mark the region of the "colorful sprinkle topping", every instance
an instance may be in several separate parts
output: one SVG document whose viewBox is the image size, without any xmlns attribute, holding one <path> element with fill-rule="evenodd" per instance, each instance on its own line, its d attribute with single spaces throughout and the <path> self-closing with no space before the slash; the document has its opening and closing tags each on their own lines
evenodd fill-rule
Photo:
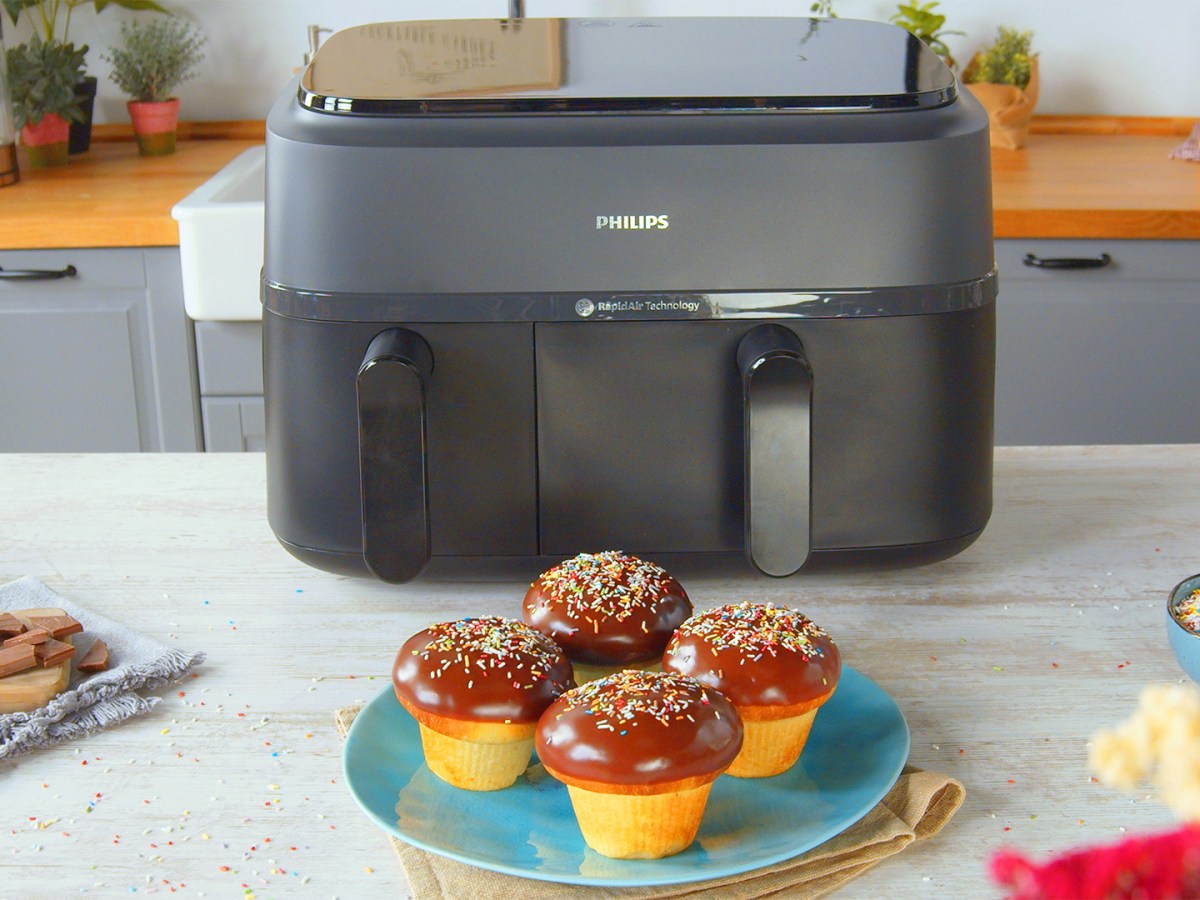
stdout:
<svg viewBox="0 0 1200 900">
<path fill-rule="evenodd" d="M 1189 631 L 1200 634 L 1200 589 L 1193 591 L 1186 597 L 1177 602 L 1174 613 L 1178 621 Z"/>
<path fill-rule="evenodd" d="M 443 671 L 459 664 L 469 673 L 476 671 L 483 675 L 495 670 L 506 672 L 517 671 L 528 665 L 533 679 L 543 679 L 561 658 L 561 651 L 553 641 L 520 621 L 500 616 L 485 616 L 440 623 L 431 626 L 426 630 L 432 637 L 421 649 L 413 649 L 413 655 L 427 661 L 435 657 L 443 657 L 439 665 Z"/>
<path fill-rule="evenodd" d="M 703 640 L 715 650 L 736 649 L 756 659 L 764 654 L 777 655 L 782 651 L 798 654 L 807 659 L 819 657 L 824 652 L 818 641 L 834 643 L 828 634 L 804 615 L 787 607 L 744 602 L 711 609 L 693 616 L 680 625 L 676 633 L 682 637 L 695 637 Z"/>
<path fill-rule="evenodd" d="M 596 729 L 625 734 L 628 728 L 647 718 L 668 727 L 673 720 L 684 719 L 694 720 L 699 710 L 710 705 L 708 690 L 696 680 L 679 674 L 636 670 L 625 670 L 591 682 L 567 692 L 560 699 L 559 716 L 580 709 L 593 718 Z"/>
<path fill-rule="evenodd" d="M 652 609 L 676 584 L 673 578 L 659 566 L 619 551 L 604 551 L 599 553 L 582 553 L 557 565 L 541 575 L 538 581 L 542 587 L 542 595 L 537 602 L 541 606 L 549 605 L 549 601 L 563 604 L 567 616 L 574 619 L 592 621 L 596 615 L 622 621 L 639 610 Z"/>
</svg>

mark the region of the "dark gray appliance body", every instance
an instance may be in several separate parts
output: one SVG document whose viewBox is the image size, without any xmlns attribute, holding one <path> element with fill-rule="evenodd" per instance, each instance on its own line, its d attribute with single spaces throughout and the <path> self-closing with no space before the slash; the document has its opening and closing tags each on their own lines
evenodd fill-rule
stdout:
<svg viewBox="0 0 1200 900">
<path fill-rule="evenodd" d="M 791 94 L 767 85 L 750 99 L 735 91 L 694 96 L 543 90 L 358 100 L 316 90 L 321 60 L 269 114 L 263 300 L 269 520 L 277 537 L 294 555 L 319 568 L 405 582 L 430 562 L 556 558 L 613 547 L 668 562 L 674 554 L 743 554 L 769 575 L 838 564 L 929 562 L 959 552 L 980 534 L 991 512 L 995 291 L 986 115 L 923 45 L 889 25 L 822 20 L 817 41 L 809 20 L 649 20 L 709 40 L 737 21 L 736 44 L 792 28 L 782 51 L 808 50 L 821 75 L 799 68 Z M 882 80 L 836 95 L 828 88 L 862 61 L 838 54 L 865 41 L 896 49 L 899 89 Z M 570 20 L 550 26 L 561 41 L 561 85 L 571 85 L 572 64 L 589 69 L 586 23 Z M 642 41 L 641 25 L 608 21 L 604 41 Z M 377 40 L 412 40 L 404 30 Z"/>
</svg>

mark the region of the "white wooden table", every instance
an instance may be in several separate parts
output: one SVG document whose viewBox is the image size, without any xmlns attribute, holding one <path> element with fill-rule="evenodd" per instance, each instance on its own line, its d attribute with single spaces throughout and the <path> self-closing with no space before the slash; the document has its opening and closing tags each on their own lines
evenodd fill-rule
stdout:
<svg viewBox="0 0 1200 900">
<path fill-rule="evenodd" d="M 431 621 L 490 612 L 516 614 L 524 583 L 437 582 L 398 587 L 322 574 L 295 561 L 277 545 L 265 521 L 262 455 L 0 455 L 0 582 L 31 574 L 86 607 L 184 648 L 208 652 L 198 677 L 166 690 L 156 712 L 110 731 L 0 765 L 0 898 L 133 895 L 370 897 L 404 895 L 406 883 L 383 834 L 360 813 L 343 785 L 332 710 L 386 690 L 391 659 L 404 637 Z M 1200 446 L 1010 449 L 996 451 L 994 516 L 982 538 L 962 555 L 937 565 L 882 574 L 834 574 L 773 581 L 738 572 L 684 582 L 699 608 L 744 599 L 772 599 L 796 605 L 832 631 L 848 661 L 895 696 L 912 728 L 912 763 L 954 775 L 968 786 L 966 804 L 942 835 L 883 864 L 841 892 L 843 897 L 995 897 L 984 866 L 992 849 L 1009 844 L 1039 853 L 1170 825 L 1170 814 L 1152 798 L 1118 794 L 1089 780 L 1086 743 L 1094 729 L 1126 716 L 1144 684 L 1182 679 L 1166 645 L 1163 608 L 1169 587 L 1200 569 Z"/>
</svg>

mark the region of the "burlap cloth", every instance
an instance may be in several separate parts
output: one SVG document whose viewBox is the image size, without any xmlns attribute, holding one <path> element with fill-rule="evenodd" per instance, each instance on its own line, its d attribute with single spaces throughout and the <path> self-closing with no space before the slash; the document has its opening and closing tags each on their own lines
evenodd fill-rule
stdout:
<svg viewBox="0 0 1200 900">
<path fill-rule="evenodd" d="M 667 898 L 702 897 L 720 900 L 744 900 L 782 893 L 791 898 L 817 898 L 827 895 L 880 862 L 896 854 L 914 842 L 925 840 L 938 833 L 960 807 L 966 794 L 963 785 L 951 777 L 906 766 L 895 786 L 863 819 L 830 840 L 794 858 L 737 875 L 686 884 L 630 888 L 568 886 L 492 872 L 418 849 L 393 838 L 391 842 L 408 877 L 411 893 L 416 900 L 483 900 L 518 897 L 522 900 L 540 900 L 568 896 L 585 900 L 634 900 L 638 898 Z M 335 710 L 335 724 L 344 738 L 361 705 Z"/>
</svg>

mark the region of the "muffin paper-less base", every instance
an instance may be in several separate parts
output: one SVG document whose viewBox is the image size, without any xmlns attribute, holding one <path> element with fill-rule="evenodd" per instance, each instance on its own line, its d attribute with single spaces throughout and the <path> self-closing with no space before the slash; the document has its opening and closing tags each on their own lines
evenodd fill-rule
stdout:
<svg viewBox="0 0 1200 900">
<path fill-rule="evenodd" d="M 676 792 L 642 795 L 600 793 L 569 785 L 567 790 L 585 842 L 595 851 L 607 857 L 630 859 L 656 859 L 680 852 L 693 842 L 698 831 L 712 785 L 709 781 L 699 786 Z"/>
<path fill-rule="evenodd" d="M 818 710 L 814 709 L 798 716 L 780 719 L 754 720 L 743 718 L 744 733 L 742 749 L 725 773 L 737 777 L 766 777 L 780 774 L 795 764 L 806 742 Z"/>
<path fill-rule="evenodd" d="M 420 723 L 420 735 L 427 765 L 438 777 L 454 786 L 474 791 L 492 791 L 510 787 L 527 767 L 531 759 L 534 743 L 532 736 L 523 737 L 530 729 L 514 726 L 514 739 L 506 742 L 482 742 L 448 736 Z"/>
</svg>

